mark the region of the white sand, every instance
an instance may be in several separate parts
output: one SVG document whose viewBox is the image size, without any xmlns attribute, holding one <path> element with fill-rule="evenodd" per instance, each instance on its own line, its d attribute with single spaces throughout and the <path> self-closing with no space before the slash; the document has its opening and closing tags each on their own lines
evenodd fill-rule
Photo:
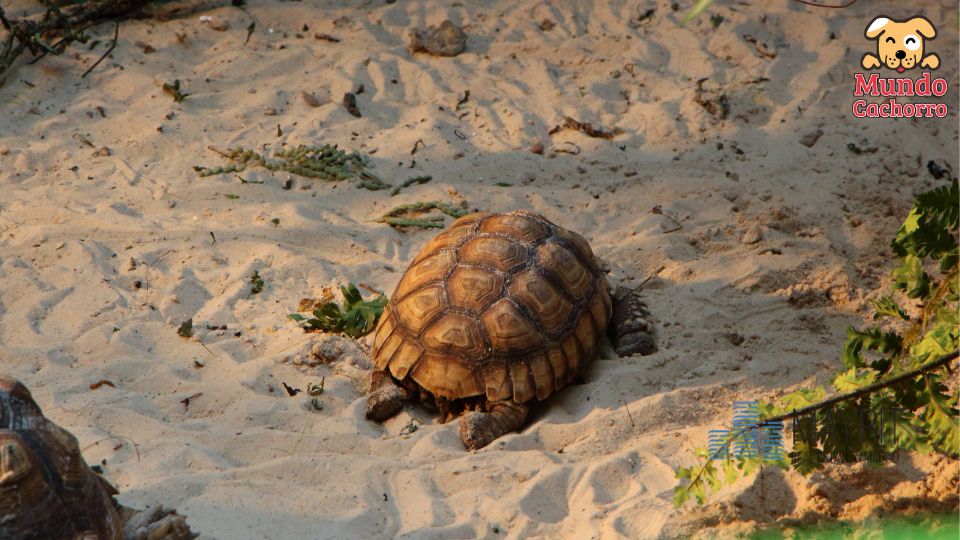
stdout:
<svg viewBox="0 0 960 540">
<path fill-rule="evenodd" d="M 955 2 L 925 2 L 925 13 L 941 30 L 935 42 L 949 86 L 950 116 L 939 120 L 855 120 L 851 114 L 853 74 L 870 45 L 861 33 L 875 14 L 912 15 L 896 2 L 861 2 L 846 10 L 818 10 L 787 1 L 724 2 L 687 26 L 667 2 L 467 2 L 345 2 L 251 0 L 246 10 L 228 7 L 123 23 L 117 50 L 84 80 L 79 76 L 106 49 L 76 45 L 67 54 L 14 68 L 0 92 L 0 368 L 26 382 L 51 418 L 78 435 L 89 463 L 101 462 L 125 505 L 174 505 L 205 538 L 646 538 L 674 534 L 688 517 L 672 508 L 673 466 L 693 462 L 692 447 L 705 446 L 707 430 L 727 422 L 734 399 L 768 398 L 804 381 L 824 382 L 834 369 L 847 325 L 862 323 L 891 266 L 888 243 L 916 193 L 934 185 L 925 164 L 934 158 L 957 167 L 957 10 Z M 449 198 L 452 191 L 482 210 L 532 209 L 584 235 L 611 268 L 613 281 L 633 284 L 664 267 L 643 292 L 657 321 L 660 351 L 651 357 L 618 358 L 608 346 L 580 384 L 566 389 L 535 410 L 528 427 L 474 454 L 464 452 L 455 424 L 440 425 L 429 410 L 412 406 L 381 426 L 363 419 L 366 357 L 358 351 L 317 367 L 296 366 L 323 336 L 304 334 L 287 316 L 301 299 L 353 279 L 391 292 L 405 267 L 432 232 L 400 232 L 370 220 L 398 203 Z M 373 154 L 379 175 L 394 183 L 426 173 L 434 180 L 397 195 L 296 178 L 292 191 L 280 189 L 287 176 L 260 169 L 199 179 L 192 166 L 226 164 L 206 147 L 317 144 L 328 142 Z M 465 26 L 468 51 L 453 59 L 411 55 L 405 48 L 407 30 L 446 19 Z M 696 80 L 728 96 L 730 116 L 718 121 L 696 102 Z M 567 130 L 547 135 L 566 116 L 624 132 L 610 142 Z M 304 394 L 288 398 L 280 383 L 301 388 L 326 377 L 323 411 L 310 411 Z M 342 95 L 363 85 L 356 119 L 339 106 Z M 190 96 L 176 104 L 159 86 L 179 78 Z M 191 316 L 198 330 L 192 341 L 177 337 L 177 325 Z M 551 146 L 576 144 L 582 153 L 549 155 Z M 207 14 L 231 27 L 219 33 L 199 20 Z M 267 286 L 251 296 L 249 278 L 257 270 Z M 798 141 L 819 128 L 824 134 L 811 149 Z M 410 437 L 398 435 L 413 417 L 423 422 Z M 101 24 L 92 33 L 106 43 L 114 28 Z M 755 226 L 763 237 L 755 244 L 740 241 Z M 764 56 L 744 35 L 762 42 L 776 57 Z M 317 31 L 339 37 L 339 44 L 316 39 Z M 548 148 L 543 156 L 528 151 L 539 140 Z M 877 151 L 855 156 L 847 143 Z M 651 21 L 635 22 L 649 8 L 656 8 Z M 245 28 L 254 20 L 257 28 L 247 45 Z M 544 18 L 557 24 L 546 32 L 538 27 Z M 302 91 L 323 101 L 311 108 Z M 102 378 L 116 385 L 89 390 Z M 714 30 L 709 14 L 725 17 Z M 470 101 L 455 109 L 466 89 Z"/>
</svg>

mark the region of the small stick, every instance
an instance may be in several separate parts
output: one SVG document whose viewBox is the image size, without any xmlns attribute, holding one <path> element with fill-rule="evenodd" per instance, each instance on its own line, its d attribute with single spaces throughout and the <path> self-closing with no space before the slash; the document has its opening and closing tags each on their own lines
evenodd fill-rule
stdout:
<svg viewBox="0 0 960 540">
<path fill-rule="evenodd" d="M 84 78 L 104 60 L 108 55 L 112 53 L 117 44 L 119 32 L 120 21 L 117 19 L 115 26 L 115 33 L 111 44 L 107 51 L 89 68 L 83 73 L 81 77 Z"/>
<path fill-rule="evenodd" d="M 137 443 L 132 439 L 128 437 L 122 436 L 109 436 L 96 441 L 85 447 L 80 451 L 82 452 L 105 441 L 118 439 L 128 441 L 132 444 L 136 452 L 138 463 L 140 460 L 140 455 Z"/>
<path fill-rule="evenodd" d="M 149 266 L 153 266 L 154 265 L 175 249 L 172 248 L 167 250 L 167 251 L 160 255 L 156 258 L 154 260 Z"/>
<path fill-rule="evenodd" d="M 372 293 L 382 295 L 383 293 L 382 291 L 378 290 L 367 284 L 363 282 L 358 282 L 358 287 L 362 288 Z"/>
<path fill-rule="evenodd" d="M 219 149 L 211 145 L 208 148 L 208 149 L 220 155 L 225 158 L 232 159 L 232 158 L 231 154 L 225 151 Z"/>
<path fill-rule="evenodd" d="M 633 289 L 633 293 L 638 293 L 647 283 L 655 277 L 662 271 L 666 268 L 662 264 L 655 272 L 644 278 L 638 286 Z"/>
<path fill-rule="evenodd" d="M 198 339 L 197 342 L 209 353 L 213 356 L 216 357 L 212 350 L 209 349 L 203 342 Z"/>
<path fill-rule="evenodd" d="M 631 414 L 629 410 L 627 402 L 623 399 L 625 409 L 627 413 L 628 417 L 633 428 L 637 428 Z"/>
</svg>

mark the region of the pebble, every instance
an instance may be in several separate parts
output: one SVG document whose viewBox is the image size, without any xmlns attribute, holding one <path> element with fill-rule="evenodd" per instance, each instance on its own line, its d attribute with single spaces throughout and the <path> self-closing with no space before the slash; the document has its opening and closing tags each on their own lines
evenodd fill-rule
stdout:
<svg viewBox="0 0 960 540">
<path fill-rule="evenodd" d="M 799 142 L 808 148 L 814 146 L 819 139 L 823 134 L 823 130 L 817 129 L 816 131 L 808 133 L 802 136 Z"/>
<path fill-rule="evenodd" d="M 763 239 L 763 235 L 762 230 L 760 226 L 755 224 L 750 227 L 742 237 L 741 242 L 746 245 L 751 245 L 757 243 Z"/>
<path fill-rule="evenodd" d="M 412 53 L 421 52 L 427 52 L 435 55 L 453 57 L 465 51 L 467 36 L 462 30 L 449 20 L 445 20 L 438 27 L 430 26 L 425 29 L 411 29 L 409 49 Z"/>
</svg>

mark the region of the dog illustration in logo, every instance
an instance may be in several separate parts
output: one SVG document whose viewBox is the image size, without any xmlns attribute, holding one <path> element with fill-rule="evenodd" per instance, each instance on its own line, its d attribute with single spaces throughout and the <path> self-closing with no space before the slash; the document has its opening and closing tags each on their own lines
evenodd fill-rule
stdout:
<svg viewBox="0 0 960 540">
<path fill-rule="evenodd" d="M 940 60 L 936 53 L 924 54 L 924 40 L 934 40 L 937 32 L 930 21 L 920 15 L 900 22 L 885 16 L 879 16 L 872 21 L 866 29 L 864 34 L 867 39 L 877 41 L 877 54 L 864 54 L 860 63 L 866 69 L 877 69 L 883 66 L 902 73 L 906 70 L 918 67 L 934 70 L 938 68 Z"/>
</svg>

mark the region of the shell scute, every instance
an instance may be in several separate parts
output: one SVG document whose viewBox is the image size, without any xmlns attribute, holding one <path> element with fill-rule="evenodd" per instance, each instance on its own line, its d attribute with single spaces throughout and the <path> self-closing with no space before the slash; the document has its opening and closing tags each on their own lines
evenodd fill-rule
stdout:
<svg viewBox="0 0 960 540">
<path fill-rule="evenodd" d="M 575 301 L 580 302 L 592 292 L 592 282 L 596 279 L 587 267 L 580 263 L 576 256 L 559 244 L 549 243 L 538 248 L 537 253 L 541 265 L 560 280 L 563 288 Z"/>
<path fill-rule="evenodd" d="M 448 312 L 429 326 L 420 339 L 426 348 L 446 353 L 455 354 L 471 362 L 480 358 L 485 352 L 485 344 L 479 327 L 475 318 L 462 313 L 454 312 Z"/>
<path fill-rule="evenodd" d="M 402 299 L 397 306 L 397 314 L 407 329 L 415 335 L 419 334 L 430 322 L 433 318 L 439 314 L 445 306 L 442 285 L 437 284 L 414 291 Z"/>
<path fill-rule="evenodd" d="M 408 373 L 416 364 L 421 358 L 423 354 L 423 349 L 411 340 L 406 338 L 401 344 L 398 349 L 390 359 L 388 365 L 390 371 L 393 376 L 399 380 L 404 379 Z"/>
<path fill-rule="evenodd" d="M 466 241 L 460 248 L 460 261 L 477 264 L 497 269 L 502 272 L 507 272 L 528 262 L 528 249 L 520 243 L 502 237 L 492 236 L 479 236 Z"/>
<path fill-rule="evenodd" d="M 486 268 L 473 266 L 459 265 L 450 276 L 446 283 L 447 291 L 450 301 L 454 305 L 464 307 L 478 314 L 494 300 L 502 295 L 504 283 L 502 276 Z"/>
<path fill-rule="evenodd" d="M 481 317 L 485 329 L 490 341 L 494 353 L 503 356 L 517 353 L 544 344 L 545 338 L 522 312 L 512 300 L 504 298 L 498 301 L 484 312 Z"/>
<path fill-rule="evenodd" d="M 430 254 L 409 268 L 402 278 L 393 297 L 399 300 L 426 284 L 435 281 L 439 281 L 446 277 L 451 268 L 456 263 L 456 253 L 451 250 L 444 250 Z"/>
<path fill-rule="evenodd" d="M 522 303 L 536 318 L 548 337 L 558 337 L 565 328 L 567 322 L 574 310 L 574 306 L 546 279 L 532 270 L 527 270 L 513 278 L 510 289 L 511 295 Z"/>
<path fill-rule="evenodd" d="M 411 378 L 424 388 L 429 388 L 435 396 L 447 399 L 456 399 L 462 396 L 478 395 L 484 392 L 471 366 L 450 356 L 436 353 L 429 353 L 424 355 L 422 359 L 412 371 Z"/>
<path fill-rule="evenodd" d="M 549 233 L 549 229 L 542 223 L 534 218 L 517 214 L 502 214 L 489 217 L 482 222 L 478 231 L 485 233 L 494 233 L 506 235 L 524 242 L 533 243 L 546 237 Z"/>
</svg>

